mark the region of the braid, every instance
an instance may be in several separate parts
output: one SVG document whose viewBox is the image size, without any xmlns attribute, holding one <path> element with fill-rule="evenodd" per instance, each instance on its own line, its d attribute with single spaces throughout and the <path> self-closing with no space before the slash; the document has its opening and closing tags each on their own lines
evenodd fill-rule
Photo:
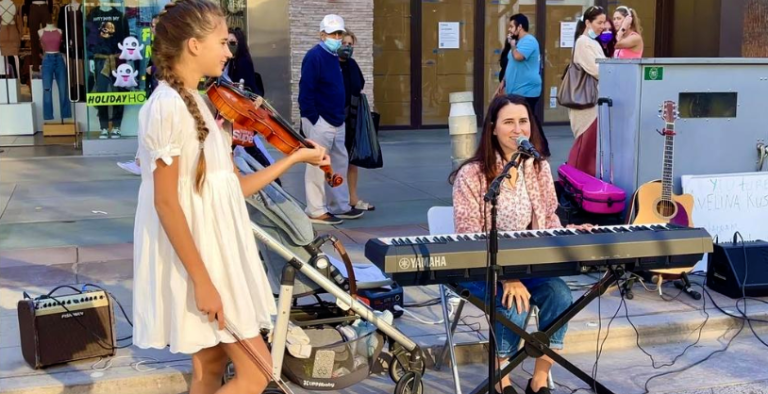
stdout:
<svg viewBox="0 0 768 394">
<path fill-rule="evenodd" d="M 192 37 L 200 39 L 211 33 L 218 23 L 224 23 L 224 16 L 219 6 L 210 0 L 177 0 L 166 4 L 164 8 L 158 15 L 158 21 L 156 27 L 156 37 L 153 49 L 158 79 L 163 80 L 180 95 L 194 120 L 200 147 L 195 180 L 195 188 L 198 193 L 202 190 L 205 182 L 206 162 L 204 151 L 204 144 L 209 132 L 200 109 L 194 96 L 184 85 L 182 81 L 173 69 L 178 63 L 185 44 Z"/>
<path fill-rule="evenodd" d="M 177 91 L 183 100 L 188 110 L 194 119 L 197 131 L 197 137 L 200 144 L 200 153 L 196 170 L 195 187 L 198 192 L 201 191 L 205 181 L 206 165 L 204 150 L 204 144 L 209 132 L 209 130 L 205 123 L 203 116 L 193 96 L 183 85 L 182 81 L 170 70 L 162 70 L 160 77 L 164 80 L 173 88 Z"/>
</svg>

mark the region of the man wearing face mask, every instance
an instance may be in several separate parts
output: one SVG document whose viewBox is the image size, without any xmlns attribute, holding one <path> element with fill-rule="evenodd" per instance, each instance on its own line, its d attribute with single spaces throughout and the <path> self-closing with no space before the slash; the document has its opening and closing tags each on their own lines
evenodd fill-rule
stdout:
<svg viewBox="0 0 768 394">
<path fill-rule="evenodd" d="M 518 95 L 525 97 L 535 117 L 537 105 L 540 99 L 542 90 L 542 80 L 540 72 L 541 60 L 539 43 L 533 35 L 529 33 L 529 20 L 524 14 L 514 14 L 510 19 L 508 31 L 509 35 L 508 40 L 510 47 L 508 54 L 508 62 L 505 70 L 504 81 L 506 95 Z M 543 144 L 541 155 L 550 156 L 548 143 L 543 130 L 540 130 Z M 541 125 L 537 118 L 536 124 Z"/>
<path fill-rule="evenodd" d="M 309 139 L 326 148 L 335 172 L 341 174 L 347 174 L 348 156 L 345 144 L 345 88 L 338 53 L 342 43 L 342 38 L 345 31 L 343 19 L 337 15 L 331 14 L 325 16 L 320 24 L 320 34 L 321 42 L 309 50 L 302 61 L 302 65 L 298 99 L 302 129 Z M 327 185 L 324 178 L 324 174 L 319 168 L 307 166 L 305 174 L 306 204 L 306 212 L 313 223 L 333 225 L 342 223 L 342 219 L 355 219 L 363 216 L 363 211 L 350 207 L 349 192 L 346 182 L 334 188 Z"/>
</svg>

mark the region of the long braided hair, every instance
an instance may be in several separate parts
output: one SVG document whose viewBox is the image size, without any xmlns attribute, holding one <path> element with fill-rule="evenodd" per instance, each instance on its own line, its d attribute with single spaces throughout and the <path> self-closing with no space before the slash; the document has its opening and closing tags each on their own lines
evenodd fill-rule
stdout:
<svg viewBox="0 0 768 394">
<path fill-rule="evenodd" d="M 192 92 L 184 87 L 183 82 L 174 70 L 190 38 L 202 39 L 211 33 L 221 23 L 225 23 L 224 15 L 219 5 L 208 0 L 177 0 L 166 5 L 159 15 L 153 46 L 153 61 L 157 69 L 157 78 L 167 83 L 179 93 L 195 122 L 200 149 L 195 178 L 195 189 L 199 193 L 204 185 L 206 169 L 206 161 L 203 147 L 209 132 Z"/>
</svg>

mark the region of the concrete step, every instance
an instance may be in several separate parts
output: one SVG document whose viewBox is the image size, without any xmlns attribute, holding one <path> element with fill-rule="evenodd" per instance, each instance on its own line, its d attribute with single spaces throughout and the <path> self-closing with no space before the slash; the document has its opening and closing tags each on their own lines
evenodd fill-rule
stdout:
<svg viewBox="0 0 768 394">
<path fill-rule="evenodd" d="M 716 351 L 724 348 L 738 330 L 722 331 L 719 339 L 704 339 L 681 356 L 673 366 L 654 369 L 649 358 L 637 348 L 604 351 L 599 358 L 597 380 L 617 394 L 644 394 L 647 380 L 649 393 L 670 394 L 728 394 L 732 393 L 757 394 L 768 393 L 768 370 L 763 367 L 767 350 L 746 327 L 732 343 L 727 351 L 711 356 L 709 360 L 683 371 Z M 14 379 L 12 386 L 3 378 L 0 392 L 18 394 L 125 394 L 129 393 L 170 394 L 186 393 L 191 369 L 188 361 L 168 360 L 158 364 L 141 364 L 139 373 L 134 369 L 129 358 L 116 358 L 112 366 L 104 372 L 91 369 L 92 362 L 78 364 L 83 368 L 64 374 L 53 374 L 35 379 Z M 355 393 L 382 394 L 394 392 L 395 384 L 382 371 L 347 389 L 328 393 L 351 394 Z M 439 371 L 428 369 L 425 378 L 425 393 L 453 393 L 453 383 L 450 368 Z M 468 393 L 483 381 L 487 372 L 486 364 L 473 363 L 459 366 L 461 392 Z M 555 394 L 567 394 L 579 388 L 583 392 L 589 392 L 586 385 L 557 364 L 552 370 L 556 385 Z M 647 345 L 644 349 L 655 357 L 657 366 L 669 363 L 691 343 L 675 343 L 664 345 Z M 565 358 L 590 375 L 595 361 L 595 352 L 568 353 Z M 532 370 L 534 361 L 530 359 L 512 372 L 512 380 L 519 392 L 523 391 Z M 295 388 L 295 394 L 315 393 L 319 392 Z M 668 372 L 667 375 L 649 379 L 656 375 Z"/>
<path fill-rule="evenodd" d="M 108 369 L 104 370 L 104 362 L 94 365 L 97 360 L 83 361 L 37 371 L 30 369 L 22 359 L 19 344 L 19 329 L 15 309 L 23 290 L 38 294 L 64 283 L 94 283 L 107 287 L 123 303 L 128 314 L 132 313 L 131 297 L 133 285 L 132 281 L 131 244 L 117 246 L 81 248 L 68 247 L 45 250 L 3 251 L 0 257 L 0 368 L 0 393 L 62 393 L 116 394 L 141 392 L 162 394 L 179 393 L 186 391 L 191 367 L 187 356 L 172 354 L 166 350 L 143 350 L 132 347 L 120 350 Z M 706 311 L 710 316 L 702 331 L 702 342 L 715 341 L 726 331 L 740 325 L 739 321 L 715 310 L 708 295 L 697 302 L 684 294 L 674 298 L 678 291 L 668 283 L 662 288 L 670 301 L 662 300 L 657 293 L 646 291 L 636 285 L 634 300 L 623 302 L 616 289 L 611 290 L 583 310 L 570 322 L 564 354 L 568 357 L 594 357 L 599 331 L 604 339 L 610 322 L 610 334 L 602 350 L 607 354 L 631 354 L 638 343 L 635 327 L 640 333 L 639 343 L 653 349 L 694 343 L 705 317 L 702 311 L 706 301 Z M 462 372 L 473 365 L 486 363 L 487 347 L 483 343 L 487 337 L 487 322 L 482 312 L 473 306 L 466 306 L 456 336 L 457 342 L 476 342 L 456 348 Z M 431 369 L 446 339 L 443 324 L 424 324 L 406 316 L 396 319 L 396 327 L 407 337 L 415 341 L 426 352 L 428 365 Z M 425 304 L 439 296 L 438 286 L 406 287 L 405 302 L 409 304 Z M 423 320 L 441 321 L 442 313 L 439 305 L 407 308 Z M 752 301 L 749 305 L 750 317 L 768 319 L 768 305 Z M 718 305 L 731 313 L 736 313 L 735 301 L 712 291 L 711 296 Z M 594 276 L 565 277 L 570 286 L 581 288 L 595 281 Z M 123 336 L 132 332 L 127 322 L 117 313 L 117 336 Z M 755 324 L 757 334 L 766 334 L 766 324 Z M 575 299 L 585 290 L 574 290 Z"/>
</svg>

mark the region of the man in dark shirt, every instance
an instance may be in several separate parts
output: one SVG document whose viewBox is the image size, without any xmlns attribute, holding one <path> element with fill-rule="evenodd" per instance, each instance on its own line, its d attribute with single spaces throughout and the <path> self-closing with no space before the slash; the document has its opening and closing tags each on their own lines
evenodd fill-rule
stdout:
<svg viewBox="0 0 768 394">
<path fill-rule="evenodd" d="M 321 42 L 308 51 L 303 60 L 298 99 L 301 117 L 302 127 L 308 138 L 326 148 L 331 159 L 331 163 L 335 172 L 343 175 L 347 174 L 348 156 L 345 144 L 345 89 L 337 52 L 340 47 L 344 30 L 344 21 L 340 16 L 331 14 L 325 16 L 320 25 L 320 34 Z M 349 203 L 349 191 L 346 183 L 331 189 L 325 181 L 324 174 L 318 167 L 307 166 L 305 176 L 306 195 L 307 205 L 306 212 L 314 224 L 341 224 L 343 219 L 356 219 L 363 215 L 363 211 L 351 207 Z"/>
</svg>

